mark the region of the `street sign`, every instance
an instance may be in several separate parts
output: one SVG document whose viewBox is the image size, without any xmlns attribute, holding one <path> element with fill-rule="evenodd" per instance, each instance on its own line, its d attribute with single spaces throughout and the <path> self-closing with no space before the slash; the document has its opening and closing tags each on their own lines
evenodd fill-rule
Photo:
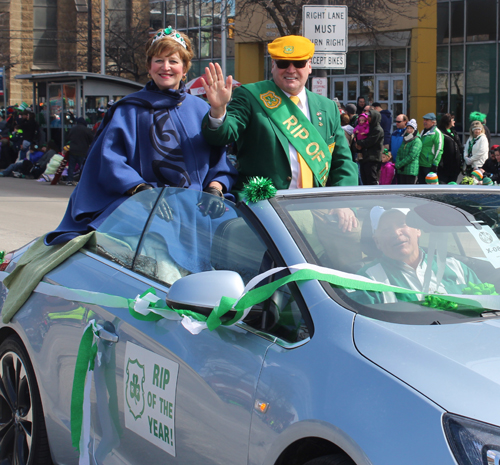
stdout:
<svg viewBox="0 0 500 465">
<path fill-rule="evenodd" d="M 303 35 L 312 41 L 315 45 L 315 52 L 336 52 L 347 53 L 348 10 L 346 6 L 308 5 L 303 5 Z"/>
<path fill-rule="evenodd" d="M 327 88 L 328 78 L 326 77 L 313 77 L 312 80 L 312 92 L 322 96 L 327 97 Z"/>
<path fill-rule="evenodd" d="M 345 69 L 346 65 L 346 53 L 321 53 L 315 53 L 312 59 L 312 68 L 317 69 Z"/>
</svg>

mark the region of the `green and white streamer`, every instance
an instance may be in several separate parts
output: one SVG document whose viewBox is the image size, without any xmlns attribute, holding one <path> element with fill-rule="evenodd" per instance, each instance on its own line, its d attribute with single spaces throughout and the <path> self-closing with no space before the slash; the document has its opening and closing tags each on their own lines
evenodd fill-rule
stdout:
<svg viewBox="0 0 500 465">
<path fill-rule="evenodd" d="M 193 311 L 172 309 L 162 300 L 157 297 L 154 287 L 132 299 L 84 290 L 73 289 L 42 282 L 36 287 L 35 292 L 78 302 L 108 307 L 128 309 L 130 314 L 136 319 L 146 321 L 157 321 L 163 318 L 174 320 L 181 320 L 183 326 L 194 335 L 205 329 L 213 330 L 222 325 L 227 326 L 235 324 L 244 319 L 252 307 L 267 300 L 277 289 L 288 283 L 315 280 L 327 282 L 335 286 L 349 290 L 355 290 L 381 292 L 392 292 L 410 294 L 425 294 L 421 292 L 374 281 L 366 277 L 305 263 L 288 267 L 290 274 L 260 287 L 255 287 L 264 280 L 287 269 L 283 267 L 274 268 L 255 277 L 247 284 L 241 297 L 237 299 L 223 297 L 207 318 Z M 71 405 L 71 430 L 73 446 L 79 450 L 81 459 L 88 444 L 89 422 L 90 402 L 89 398 L 92 375 L 86 376 L 93 371 L 98 347 L 95 340 L 99 335 L 95 320 L 91 320 L 84 331 L 78 352 L 74 375 Z M 492 310 L 500 310 L 500 299 L 498 295 L 439 295 L 440 299 L 476 308 L 479 313 L 485 309 Z M 229 321 L 223 317 L 231 311 L 236 313 Z M 8 273 L 0 272 L 0 282 Z"/>
<path fill-rule="evenodd" d="M 72 391 L 71 404 L 71 419 L 70 417 L 72 445 L 80 452 L 80 457 L 79 461 L 80 465 L 86 465 L 88 462 L 88 455 L 84 452 L 88 447 L 90 436 L 90 392 L 92 384 L 92 373 L 94 369 L 95 360 L 97 353 L 97 346 L 95 339 L 97 332 L 95 320 L 91 320 L 85 328 L 79 347 L 75 368 Z"/>
</svg>

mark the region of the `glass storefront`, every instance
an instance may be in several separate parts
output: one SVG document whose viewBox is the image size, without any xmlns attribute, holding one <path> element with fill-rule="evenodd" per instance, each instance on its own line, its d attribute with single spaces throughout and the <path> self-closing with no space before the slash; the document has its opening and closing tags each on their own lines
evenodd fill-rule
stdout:
<svg viewBox="0 0 500 465">
<path fill-rule="evenodd" d="M 438 39 L 437 60 L 437 80 L 436 107 L 438 119 L 443 113 L 454 113 L 459 131 L 467 133 L 469 128 L 469 116 L 471 112 L 478 111 L 487 115 L 487 125 L 492 134 L 500 134 L 499 108 L 500 104 L 500 93 L 498 77 L 500 62 L 499 36 L 500 12 L 500 0 L 438 0 L 438 16 L 437 35 Z"/>
<path fill-rule="evenodd" d="M 373 50 L 351 51 L 347 53 L 345 70 L 329 70 L 330 84 L 330 98 L 336 97 L 342 104 L 357 103 L 357 96 L 363 96 L 367 103 L 377 101 L 381 104 L 382 108 L 391 111 L 393 117 L 408 111 L 408 96 L 407 88 L 409 65 L 407 59 L 409 48 L 398 48 L 388 49 Z"/>
<path fill-rule="evenodd" d="M 170 0 L 150 3 L 150 26 L 155 30 L 165 27 L 171 26 L 188 35 L 192 43 L 193 49 L 195 55 L 192 61 L 192 66 L 187 77 L 188 81 L 203 74 L 208 63 L 213 62 L 221 63 L 222 53 L 222 18 L 225 17 L 228 25 L 234 18 L 234 3 L 230 1 L 212 0 Z M 226 30 L 226 74 L 234 74 L 234 40 Z"/>
</svg>

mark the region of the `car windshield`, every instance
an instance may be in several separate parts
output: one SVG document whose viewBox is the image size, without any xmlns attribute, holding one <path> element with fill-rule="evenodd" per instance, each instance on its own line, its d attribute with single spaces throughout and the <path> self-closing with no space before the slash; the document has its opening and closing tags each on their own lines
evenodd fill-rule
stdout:
<svg viewBox="0 0 500 465">
<path fill-rule="evenodd" d="M 494 190 L 472 189 L 468 192 L 453 192 L 449 190 L 421 191 L 416 190 L 406 193 L 358 195 L 347 194 L 316 197 L 284 197 L 279 200 L 279 208 L 293 226 L 288 226 L 309 262 L 328 268 L 331 275 L 348 279 L 343 288 L 336 283 L 325 286 L 335 300 L 356 312 L 381 320 L 407 324 L 446 324 L 500 316 L 500 297 L 495 293 L 500 290 L 500 244 L 499 235 L 500 196 Z M 355 215 L 358 224 L 350 231 L 343 231 L 341 218 Z"/>
<path fill-rule="evenodd" d="M 180 278 L 189 274 L 212 270 L 230 270 L 238 273 L 246 283 L 259 272 L 266 248 L 259 236 L 232 203 L 226 200 L 223 202 L 213 195 L 188 189 L 166 188 L 157 188 L 140 192 L 124 202 L 105 219 L 96 232 L 95 240 L 88 244 L 87 249 L 124 267 L 163 284 L 170 285 Z"/>
</svg>

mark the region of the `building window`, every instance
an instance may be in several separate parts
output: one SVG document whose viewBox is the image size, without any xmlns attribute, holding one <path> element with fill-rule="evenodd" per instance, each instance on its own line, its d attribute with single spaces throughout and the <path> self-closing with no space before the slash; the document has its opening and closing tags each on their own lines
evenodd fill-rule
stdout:
<svg viewBox="0 0 500 465">
<path fill-rule="evenodd" d="M 462 45 L 450 46 L 451 54 L 450 67 L 450 71 L 454 72 L 459 71 L 463 71 L 464 59 L 464 46 Z"/>
<path fill-rule="evenodd" d="M 448 71 L 448 55 L 449 49 L 446 45 L 445 47 L 438 47 L 437 52 L 437 71 L 440 72 L 444 72 Z"/>
<path fill-rule="evenodd" d="M 347 53 L 346 62 L 346 74 L 359 74 L 359 54 L 358 50 L 353 52 L 349 52 Z"/>
<path fill-rule="evenodd" d="M 379 50 L 377 51 L 376 52 L 376 71 L 377 73 L 386 74 L 390 72 L 390 57 L 391 53 L 390 50 Z"/>
<path fill-rule="evenodd" d="M 163 22 L 164 14 L 163 8 L 166 3 L 160 2 L 156 3 L 150 3 L 150 24 L 151 28 L 155 31 L 164 28 Z"/>
<path fill-rule="evenodd" d="M 443 0 L 438 5 L 438 44 L 437 57 L 437 96 L 436 107 L 438 118 L 445 113 L 454 113 L 457 129 L 461 132 L 468 133 L 470 112 L 477 111 L 486 114 L 491 133 L 500 132 L 500 122 L 498 116 L 498 110 L 500 106 L 500 90 L 497 85 L 500 60 L 500 48 L 498 40 L 498 18 L 500 6 L 500 0 Z"/>
<path fill-rule="evenodd" d="M 438 3 L 437 8 L 437 43 L 440 44 L 449 43 L 449 5 L 446 1 L 446 3 Z"/>
<path fill-rule="evenodd" d="M 406 49 L 392 49 L 391 70 L 392 73 L 406 73 L 406 59 L 407 55 L 406 53 Z"/>
<path fill-rule="evenodd" d="M 361 51 L 360 56 L 361 60 L 361 73 L 364 74 L 370 74 L 374 73 L 375 69 L 374 68 L 374 52 L 373 50 L 370 50 L 366 51 Z"/>
<path fill-rule="evenodd" d="M 34 0 L 33 7 L 34 22 L 33 35 L 33 64 L 40 66 L 53 66 L 57 64 L 57 0 Z"/>
<path fill-rule="evenodd" d="M 105 26 L 116 35 L 125 34 L 129 27 L 131 20 L 130 16 L 131 12 L 131 8 L 129 0 L 108 0 L 108 11 L 109 23 Z"/>
<path fill-rule="evenodd" d="M 496 40 L 496 25 L 497 21 L 496 0 L 467 0 L 467 29 L 466 38 L 468 42 L 487 41 Z"/>
<path fill-rule="evenodd" d="M 480 45 L 467 45 L 467 52 L 466 91 L 466 116 L 475 111 L 479 111 L 487 115 L 487 120 L 494 125 L 495 121 L 496 81 L 497 70 L 496 69 L 496 44 L 482 44 Z"/>
<path fill-rule="evenodd" d="M 464 0 L 451 2 L 450 8 L 451 14 L 451 43 L 463 42 L 464 36 L 464 1 Z"/>
<path fill-rule="evenodd" d="M 150 10 L 150 24 L 153 29 L 158 29 L 157 25 L 161 23 L 161 27 L 171 26 L 187 35 L 191 39 L 194 55 L 191 68 L 188 74 L 189 80 L 204 74 L 205 68 L 211 62 L 221 62 L 222 46 L 222 18 L 225 13 L 226 21 L 226 74 L 234 74 L 234 39 L 228 34 L 229 26 L 234 20 L 234 2 L 226 1 L 226 11 L 222 11 L 221 0 L 167 0 L 169 1 L 157 2 Z"/>
</svg>

